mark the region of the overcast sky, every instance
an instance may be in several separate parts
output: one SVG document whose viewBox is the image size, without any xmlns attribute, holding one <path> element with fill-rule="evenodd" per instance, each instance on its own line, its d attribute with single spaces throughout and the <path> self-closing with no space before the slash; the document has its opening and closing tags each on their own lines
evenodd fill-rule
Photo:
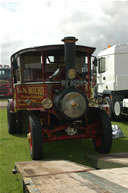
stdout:
<svg viewBox="0 0 128 193">
<path fill-rule="evenodd" d="M 12 54 L 20 49 L 36 46 L 52 44 L 61 43 L 61 39 L 66 36 L 74 36 L 80 40 L 76 44 L 96 47 L 95 55 L 110 44 L 113 45 L 119 43 L 128 43 L 128 1 L 120 0 L 121 1 L 103 0 L 99 1 L 95 0 L 33 0 L 0 0 L 0 64 L 10 64 L 10 57 Z"/>
</svg>

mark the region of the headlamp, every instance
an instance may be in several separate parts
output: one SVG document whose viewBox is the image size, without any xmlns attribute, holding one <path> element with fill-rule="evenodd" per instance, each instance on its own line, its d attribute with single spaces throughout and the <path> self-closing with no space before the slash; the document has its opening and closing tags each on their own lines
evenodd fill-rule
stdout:
<svg viewBox="0 0 128 193">
<path fill-rule="evenodd" d="M 44 100 L 43 98 L 42 105 L 45 109 L 50 109 L 52 106 L 53 105 L 51 99 L 47 98 L 45 98 Z"/>
</svg>

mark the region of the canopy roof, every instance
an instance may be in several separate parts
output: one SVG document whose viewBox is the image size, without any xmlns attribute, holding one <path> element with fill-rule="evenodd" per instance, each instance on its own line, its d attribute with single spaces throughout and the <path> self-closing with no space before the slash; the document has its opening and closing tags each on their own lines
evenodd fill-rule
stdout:
<svg viewBox="0 0 128 193">
<path fill-rule="evenodd" d="M 58 55 L 62 54 L 63 56 L 64 54 L 64 45 L 58 44 L 60 45 L 49 45 L 45 46 L 33 47 L 20 50 L 15 53 L 11 56 L 11 60 L 12 62 L 17 59 L 18 56 L 23 55 L 34 55 L 32 54 L 36 55 L 39 55 L 44 52 L 46 51 L 48 55 L 52 55 L 51 56 L 55 54 Z M 76 52 L 80 53 L 91 54 L 95 51 L 96 48 L 92 47 L 83 46 L 79 45 L 76 45 Z"/>
</svg>

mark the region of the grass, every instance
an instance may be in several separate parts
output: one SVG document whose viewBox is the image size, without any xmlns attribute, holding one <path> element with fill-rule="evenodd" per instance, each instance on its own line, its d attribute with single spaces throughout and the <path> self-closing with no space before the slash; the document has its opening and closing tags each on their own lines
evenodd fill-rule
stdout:
<svg viewBox="0 0 128 193">
<path fill-rule="evenodd" d="M 31 160 L 29 152 L 28 143 L 26 137 L 26 135 L 9 135 L 7 130 L 6 109 L 7 108 L 3 108 L 1 109 L 0 110 L 0 193 L 22 193 L 22 187 L 18 177 L 17 176 L 12 174 L 12 169 L 14 168 L 15 162 L 27 161 Z M 46 160 L 63 159 L 86 165 L 90 166 L 89 165 L 87 157 L 90 154 L 99 154 L 94 150 L 92 142 L 89 138 L 89 140 L 83 139 L 84 140 L 79 140 L 61 141 L 48 143 L 44 145 L 44 156 Z M 124 121 L 126 122 L 113 122 L 113 124 L 118 124 L 122 130 L 125 136 L 124 138 L 116 139 L 113 140 L 113 144 L 112 149 L 110 153 L 119 152 L 128 152 L 128 122 Z"/>
<path fill-rule="evenodd" d="M 121 152 L 128 152 L 128 120 L 126 121 L 127 120 L 123 121 L 119 122 L 120 121 L 116 122 L 112 122 L 112 124 L 114 124 L 118 125 L 121 129 L 124 135 L 124 137 L 122 138 L 114 139 L 113 141 L 113 145 L 111 151 L 112 152 L 116 153 Z"/>
<path fill-rule="evenodd" d="M 26 139 L 26 136 L 22 135 L 18 136 L 19 135 L 12 136 L 14 135 L 9 135 L 7 131 L 6 111 L 6 109 L 5 108 L 1 109 L 0 110 L 0 193 L 18 193 L 22 192 L 22 188 L 19 185 L 19 181 L 17 180 L 17 176 L 13 176 L 12 171 L 13 167 L 14 169 L 15 162 L 31 160 L 29 155 L 28 146 Z"/>
</svg>

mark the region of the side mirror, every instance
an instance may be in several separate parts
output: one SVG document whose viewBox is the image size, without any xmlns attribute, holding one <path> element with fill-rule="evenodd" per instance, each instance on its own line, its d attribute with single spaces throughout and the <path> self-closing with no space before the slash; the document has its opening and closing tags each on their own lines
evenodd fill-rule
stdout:
<svg viewBox="0 0 128 193">
<path fill-rule="evenodd" d="M 93 62 L 93 64 L 96 68 L 97 64 L 97 58 L 95 58 Z"/>
</svg>

